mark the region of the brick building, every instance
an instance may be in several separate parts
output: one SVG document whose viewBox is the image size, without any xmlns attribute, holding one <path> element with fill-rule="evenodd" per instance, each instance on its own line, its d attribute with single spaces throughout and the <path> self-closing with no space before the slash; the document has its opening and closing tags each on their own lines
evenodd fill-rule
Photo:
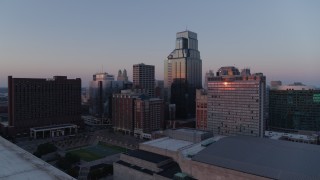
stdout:
<svg viewBox="0 0 320 180">
<path fill-rule="evenodd" d="M 8 132 L 10 136 L 23 135 L 29 134 L 31 128 L 38 127 L 51 126 L 65 124 L 75 124 L 79 126 L 82 126 L 81 117 L 81 78 L 73 79 L 69 79 L 65 76 L 55 76 L 51 79 L 16 78 L 9 76 L 8 79 L 9 108 L 8 106 L 9 115 Z M 51 136 L 51 132 L 43 133 L 43 137 Z"/>
</svg>

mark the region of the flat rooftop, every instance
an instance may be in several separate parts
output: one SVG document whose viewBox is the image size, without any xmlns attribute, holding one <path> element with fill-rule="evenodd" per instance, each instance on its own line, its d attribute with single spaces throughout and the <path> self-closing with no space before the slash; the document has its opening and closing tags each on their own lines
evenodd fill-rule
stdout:
<svg viewBox="0 0 320 180">
<path fill-rule="evenodd" d="M 58 125 L 54 125 L 48 126 L 39 127 L 29 128 L 32 130 L 41 130 L 54 129 L 67 128 L 76 126 L 78 125 L 72 124 L 62 124 Z"/>
<path fill-rule="evenodd" d="M 225 137 L 227 136 L 217 135 L 215 136 L 207 139 L 191 146 L 191 147 L 183 149 L 181 152 L 182 154 L 185 158 L 190 158 L 188 157 L 193 156 L 197 154 L 202 151 L 202 150 L 206 148 L 206 147 L 202 145 L 207 142 L 211 142 L 211 144 L 216 142 Z"/>
<path fill-rule="evenodd" d="M 170 158 L 166 156 L 164 156 L 157 154 L 142 150 L 132 150 L 126 153 L 125 154 L 129 156 L 130 156 L 147 161 L 154 163 L 160 163 L 164 161 L 169 160 Z"/>
<path fill-rule="evenodd" d="M 240 136 L 235 136 L 233 137 L 226 137 L 212 144 L 193 157 L 192 160 L 242 172 L 268 178 L 277 179 L 293 180 L 297 179 L 301 180 L 306 179 L 320 179 L 320 169 L 319 165 L 320 159 L 320 146 L 286 141 L 280 141 L 271 139 Z"/>
<path fill-rule="evenodd" d="M 319 135 L 311 136 L 299 134 L 284 133 L 280 132 L 270 131 L 265 131 L 265 136 L 271 139 L 281 139 L 282 137 L 286 137 L 291 139 L 300 140 L 308 141 L 312 140 L 316 141 L 318 136 Z"/>
<path fill-rule="evenodd" d="M 1 137 L 0 138 L 0 179 L 12 180 L 23 179 L 34 179 L 59 180 L 63 180 L 68 179 L 73 180 L 74 178 L 66 174 L 58 169 L 47 163 L 41 160 L 15 145 Z"/>
<path fill-rule="evenodd" d="M 195 135 L 200 135 L 208 133 L 209 132 L 194 129 L 190 129 L 182 128 L 181 129 L 177 129 L 173 131 L 179 132 L 186 133 L 190 135 L 197 134 Z"/>
<path fill-rule="evenodd" d="M 174 139 L 166 137 L 162 138 L 161 138 L 149 141 L 142 143 L 143 144 L 144 144 L 155 147 L 162 149 L 165 149 L 173 151 L 178 151 L 180 149 L 191 145 L 195 143 L 193 143 L 188 141 Z"/>
</svg>

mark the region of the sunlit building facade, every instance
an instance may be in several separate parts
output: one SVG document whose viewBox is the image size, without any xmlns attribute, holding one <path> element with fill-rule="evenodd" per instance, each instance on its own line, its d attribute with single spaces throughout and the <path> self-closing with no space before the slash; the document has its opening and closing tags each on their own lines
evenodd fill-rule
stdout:
<svg viewBox="0 0 320 180">
<path fill-rule="evenodd" d="M 234 67 L 223 67 L 218 70 L 217 75 L 208 79 L 208 129 L 212 130 L 214 134 L 229 135 L 245 135 L 262 137 L 264 133 L 267 113 L 266 110 L 266 78 L 262 73 L 252 74 L 248 71 L 240 74 L 239 70 Z"/>
</svg>

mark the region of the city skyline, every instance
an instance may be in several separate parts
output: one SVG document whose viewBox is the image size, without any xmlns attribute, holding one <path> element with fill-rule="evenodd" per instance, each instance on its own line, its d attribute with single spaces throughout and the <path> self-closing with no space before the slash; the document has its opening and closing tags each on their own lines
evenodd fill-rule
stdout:
<svg viewBox="0 0 320 180">
<path fill-rule="evenodd" d="M 11 75 L 15 77 L 37 78 L 50 77 L 57 75 L 63 75 L 73 78 L 82 78 L 82 86 L 88 87 L 93 74 L 101 71 L 116 75 L 119 69 L 128 69 L 129 80 L 133 80 L 132 65 L 144 62 L 155 66 L 156 79 L 164 80 L 164 61 L 174 46 L 175 33 L 187 29 L 197 33 L 198 37 L 203 69 L 202 76 L 211 68 L 215 72 L 222 66 L 232 65 L 242 68 L 249 67 L 266 75 L 268 83 L 273 80 L 281 80 L 285 85 L 299 80 L 303 84 L 320 86 L 320 73 L 317 69 L 320 65 L 320 24 L 319 1 L 274 1 L 260 2 L 244 1 L 212 2 L 172 1 L 152 2 L 142 1 L 138 3 L 129 1 L 97 2 L 91 3 L 83 1 L 1 1 L 0 6 L 0 20 L 1 24 L 0 33 L 0 87 L 7 87 L 7 77 Z M 177 9 L 184 9 L 181 14 Z"/>
</svg>

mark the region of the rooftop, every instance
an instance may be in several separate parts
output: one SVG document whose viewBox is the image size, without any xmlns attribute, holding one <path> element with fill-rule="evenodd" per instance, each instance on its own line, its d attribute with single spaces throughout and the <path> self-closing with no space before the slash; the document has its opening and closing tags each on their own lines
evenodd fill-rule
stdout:
<svg viewBox="0 0 320 180">
<path fill-rule="evenodd" d="M 30 128 L 33 130 L 37 130 L 35 131 L 40 130 L 55 129 L 66 128 L 72 127 L 76 127 L 78 125 L 70 124 L 61 124 L 59 125 L 54 125 L 48 126 L 38 127 Z"/>
<path fill-rule="evenodd" d="M 49 164 L 41 160 L 15 145 L 8 141 L 0 137 L 0 179 L 12 180 L 21 179 L 36 179 L 57 180 L 75 179 L 61 171 Z"/>
<path fill-rule="evenodd" d="M 179 140 L 166 137 L 162 138 L 161 138 L 149 141 L 148 141 L 141 144 L 144 144 L 155 147 L 163 149 L 165 149 L 173 151 L 178 151 L 180 149 L 191 145 L 195 143 L 193 143 L 188 141 Z"/>
<path fill-rule="evenodd" d="M 299 179 L 320 179 L 320 169 L 318 165 L 320 161 L 320 146 L 307 144 L 297 143 L 285 141 L 279 141 L 270 139 L 240 136 L 235 136 L 233 137 L 226 137 L 212 144 L 193 157 L 193 160 L 200 162 L 230 169 L 259 176 L 275 179 L 286 179 L 290 180 Z"/>
<path fill-rule="evenodd" d="M 265 136 L 271 139 L 281 139 L 282 137 L 286 137 L 291 139 L 300 140 L 308 141 L 312 140 L 316 141 L 318 137 L 318 135 L 314 134 L 316 135 L 311 136 L 300 134 L 294 134 L 286 133 L 271 131 L 265 131 Z"/>
<path fill-rule="evenodd" d="M 188 134 L 191 135 L 197 134 L 195 135 L 201 135 L 209 132 L 194 129 L 190 129 L 182 128 L 181 129 L 177 129 L 173 131 L 186 133 Z"/>
<path fill-rule="evenodd" d="M 157 154 L 142 150 L 134 150 L 130 151 L 124 154 L 137 158 L 154 163 L 160 163 L 162 162 L 171 159 L 168 157 Z"/>
</svg>

